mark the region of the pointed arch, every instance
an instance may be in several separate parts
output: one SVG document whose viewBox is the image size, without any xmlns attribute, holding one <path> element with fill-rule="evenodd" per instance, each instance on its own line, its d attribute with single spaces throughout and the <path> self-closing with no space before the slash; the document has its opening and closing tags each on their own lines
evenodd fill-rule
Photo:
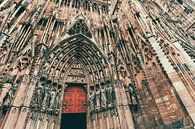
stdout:
<svg viewBox="0 0 195 129">
<path fill-rule="evenodd" d="M 85 71 L 88 71 L 88 75 L 90 72 L 90 74 L 97 75 L 100 80 L 112 76 L 111 67 L 106 56 L 103 52 L 97 45 L 97 44 L 83 34 L 76 34 L 78 35 L 71 36 L 60 41 L 53 47 L 48 51 L 44 57 L 43 61 L 41 66 L 42 66 L 40 75 L 43 76 L 47 75 L 48 76 L 49 76 L 56 73 L 51 72 L 56 70 L 56 69 L 60 69 L 60 75 L 63 75 L 58 78 L 59 79 L 63 76 L 67 75 L 68 68 L 73 64 L 74 60 L 79 60 L 85 67 Z M 60 64 L 64 64 L 62 66 L 58 65 Z M 106 72 L 105 68 L 106 69 L 108 70 Z M 51 70 L 54 69 L 55 69 L 55 70 Z"/>
</svg>

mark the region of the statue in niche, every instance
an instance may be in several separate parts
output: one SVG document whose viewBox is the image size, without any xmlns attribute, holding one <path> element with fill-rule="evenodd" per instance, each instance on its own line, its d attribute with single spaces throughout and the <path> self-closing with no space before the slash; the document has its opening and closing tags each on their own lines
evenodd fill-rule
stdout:
<svg viewBox="0 0 195 129">
<path fill-rule="evenodd" d="M 11 102 L 11 101 L 13 97 L 13 93 L 12 89 L 10 89 L 6 96 L 5 96 L 3 105 L 8 107 Z"/>
<path fill-rule="evenodd" d="M 96 93 L 96 109 L 99 109 L 100 107 L 100 90 L 97 90 Z"/>
<path fill-rule="evenodd" d="M 90 111 L 93 111 L 94 109 L 95 104 L 94 106 L 95 99 L 95 95 L 93 91 L 91 94 L 90 92 L 89 101 L 89 105 Z"/>
<path fill-rule="evenodd" d="M 107 97 L 108 107 L 112 107 L 113 103 L 113 90 L 111 86 L 110 85 L 107 89 Z"/>
<path fill-rule="evenodd" d="M 1 99 L 0 106 L 1 111 L 0 112 L 3 114 L 1 115 L 5 115 L 8 109 L 12 99 L 13 99 L 13 89 L 12 84 L 8 83 L 6 83 L 2 86 L 4 87 L 1 93 L 1 97 L 0 95 Z"/>
<path fill-rule="evenodd" d="M 36 91 L 35 92 L 35 102 L 36 106 L 40 106 L 42 103 L 44 93 L 43 92 L 43 87 L 41 83 L 39 83 Z"/>
<path fill-rule="evenodd" d="M 101 105 L 104 109 L 106 107 L 107 103 L 106 94 L 105 89 L 101 89 Z"/>
<path fill-rule="evenodd" d="M 3 111 L 7 110 L 7 109 L 10 104 L 16 89 L 17 85 L 18 84 L 13 85 L 14 79 L 15 81 L 15 76 L 7 75 L 5 79 L 5 83 L 3 83 L 0 87 L 0 108 L 1 106 Z"/>
<path fill-rule="evenodd" d="M 62 92 L 61 88 L 59 88 L 56 94 L 55 100 L 55 104 L 54 104 L 56 112 L 59 112 L 59 110 L 61 102 L 60 97 L 61 99 L 61 90 Z"/>
<path fill-rule="evenodd" d="M 11 91 L 12 85 L 13 84 L 8 83 L 4 83 L 1 87 L 0 100 L 0 106 L 2 106 L 4 100 L 9 93 L 10 89 Z"/>
<path fill-rule="evenodd" d="M 49 94 L 47 86 L 45 89 L 44 96 L 42 104 L 42 108 L 44 111 L 47 107 L 47 102 Z"/>
<path fill-rule="evenodd" d="M 50 100 L 49 107 L 50 110 L 54 110 L 55 104 L 56 90 L 54 89 L 50 91 L 50 98 L 51 96 Z"/>
</svg>

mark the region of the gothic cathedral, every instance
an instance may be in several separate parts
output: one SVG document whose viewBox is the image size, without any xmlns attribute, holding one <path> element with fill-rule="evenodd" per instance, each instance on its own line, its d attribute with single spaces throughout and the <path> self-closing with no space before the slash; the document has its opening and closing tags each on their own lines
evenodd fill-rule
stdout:
<svg viewBox="0 0 195 129">
<path fill-rule="evenodd" d="M 195 129 L 195 4 L 194 0 L 0 0 L 0 129 Z"/>
</svg>

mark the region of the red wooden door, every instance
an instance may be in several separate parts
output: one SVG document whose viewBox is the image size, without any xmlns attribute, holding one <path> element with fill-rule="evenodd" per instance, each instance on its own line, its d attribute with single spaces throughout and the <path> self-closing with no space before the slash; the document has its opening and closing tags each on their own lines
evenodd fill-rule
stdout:
<svg viewBox="0 0 195 129">
<path fill-rule="evenodd" d="M 64 97 L 63 108 L 62 113 L 86 113 L 86 92 L 84 88 L 82 87 L 72 86 L 70 86 L 66 88 L 64 93 Z"/>
</svg>

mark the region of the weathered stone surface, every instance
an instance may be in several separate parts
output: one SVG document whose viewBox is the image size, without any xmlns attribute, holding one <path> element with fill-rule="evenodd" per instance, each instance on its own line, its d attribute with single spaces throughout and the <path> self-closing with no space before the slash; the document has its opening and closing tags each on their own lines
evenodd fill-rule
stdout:
<svg viewBox="0 0 195 129">
<path fill-rule="evenodd" d="M 194 32 L 195 22 L 195 4 L 190 0 L 78 0 L 0 0 L 0 129 L 59 129 L 61 126 L 61 118 L 63 113 L 75 113 L 86 111 L 87 116 L 86 121 L 87 125 L 86 129 L 157 129 L 194 128 L 195 124 L 195 39 Z M 77 88 L 68 88 L 75 85 Z M 75 102 L 71 102 L 73 98 Z"/>
</svg>

